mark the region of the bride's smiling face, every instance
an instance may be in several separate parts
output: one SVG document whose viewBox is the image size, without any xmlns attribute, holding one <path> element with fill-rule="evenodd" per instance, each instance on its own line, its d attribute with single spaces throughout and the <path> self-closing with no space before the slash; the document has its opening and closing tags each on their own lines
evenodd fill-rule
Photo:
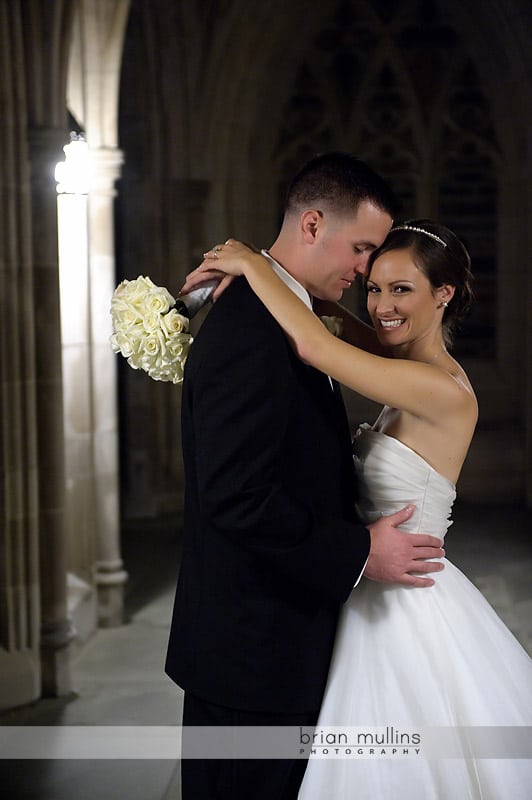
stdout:
<svg viewBox="0 0 532 800">
<path fill-rule="evenodd" d="M 367 308 L 380 342 L 388 346 L 408 345 L 423 341 L 439 331 L 443 315 L 442 300 L 449 300 L 452 295 L 452 287 L 433 288 L 425 274 L 416 266 L 410 249 L 388 251 L 374 261 L 367 280 Z"/>
</svg>

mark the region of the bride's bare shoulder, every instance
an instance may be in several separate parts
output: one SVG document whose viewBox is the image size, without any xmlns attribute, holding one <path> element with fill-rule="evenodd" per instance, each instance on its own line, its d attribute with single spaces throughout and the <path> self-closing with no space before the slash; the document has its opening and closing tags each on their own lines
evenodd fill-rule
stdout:
<svg viewBox="0 0 532 800">
<path fill-rule="evenodd" d="M 457 404 L 468 409 L 470 413 L 478 416 L 478 404 L 475 392 L 473 387 L 466 372 L 462 366 L 454 357 L 447 353 L 441 364 L 436 366 L 452 378 L 454 389 L 452 393 L 455 397 Z"/>
</svg>

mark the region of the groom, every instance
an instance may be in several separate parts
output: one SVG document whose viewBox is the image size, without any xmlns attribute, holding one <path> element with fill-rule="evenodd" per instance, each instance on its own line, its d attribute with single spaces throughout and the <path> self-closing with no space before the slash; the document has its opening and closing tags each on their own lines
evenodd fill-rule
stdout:
<svg viewBox="0 0 532 800">
<path fill-rule="evenodd" d="M 295 726 L 315 724 L 327 676 L 339 609 L 363 574 L 370 579 L 425 587 L 434 581 L 409 574 L 436 571 L 441 564 L 416 560 L 442 557 L 438 538 L 402 533 L 395 528 L 413 513 L 407 509 L 364 528 L 356 518 L 354 507 L 356 495 L 348 424 L 338 388 L 327 377 L 297 359 L 286 336 L 241 277 L 222 294 L 202 325 L 187 362 L 182 400 L 182 434 L 186 481 L 183 557 L 177 590 L 166 665 L 167 674 L 184 689 L 183 742 L 189 726 Z M 290 185 L 282 228 L 269 253 L 273 268 L 308 306 L 312 296 L 336 301 L 358 274 L 365 274 L 370 253 L 381 244 L 392 224 L 393 198 L 385 182 L 362 162 L 344 153 L 329 153 L 309 161 Z M 209 798 L 224 800 L 295 800 L 305 768 L 304 760 L 211 760 L 192 758 L 182 761 L 182 800 Z"/>
</svg>

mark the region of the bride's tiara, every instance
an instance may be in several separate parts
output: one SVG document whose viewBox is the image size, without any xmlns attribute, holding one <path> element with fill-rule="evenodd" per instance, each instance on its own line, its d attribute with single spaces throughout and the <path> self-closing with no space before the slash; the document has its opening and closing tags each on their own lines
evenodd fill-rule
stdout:
<svg viewBox="0 0 532 800">
<path fill-rule="evenodd" d="M 443 247 L 447 247 L 447 243 L 437 235 L 422 228 L 408 225 L 399 225 L 392 228 L 389 233 L 400 230 L 404 230 L 411 231 L 418 233 L 424 234 L 430 237 L 440 243 Z"/>
</svg>

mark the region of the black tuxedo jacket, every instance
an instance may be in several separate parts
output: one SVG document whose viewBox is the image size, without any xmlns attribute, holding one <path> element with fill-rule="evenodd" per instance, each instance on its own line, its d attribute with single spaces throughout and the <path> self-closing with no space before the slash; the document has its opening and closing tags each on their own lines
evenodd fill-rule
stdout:
<svg viewBox="0 0 532 800">
<path fill-rule="evenodd" d="M 218 705 L 255 711 L 286 712 L 312 711 L 319 708 L 327 675 L 340 604 L 347 598 L 364 565 L 369 551 L 369 532 L 357 522 L 354 510 L 354 477 L 348 425 L 340 394 L 332 390 L 329 378 L 298 360 L 280 327 L 249 288 L 244 278 L 235 280 L 210 311 L 192 347 L 186 364 L 182 401 L 182 435 L 186 482 L 183 555 L 175 602 L 166 666 L 167 674 L 186 691 Z"/>
</svg>

